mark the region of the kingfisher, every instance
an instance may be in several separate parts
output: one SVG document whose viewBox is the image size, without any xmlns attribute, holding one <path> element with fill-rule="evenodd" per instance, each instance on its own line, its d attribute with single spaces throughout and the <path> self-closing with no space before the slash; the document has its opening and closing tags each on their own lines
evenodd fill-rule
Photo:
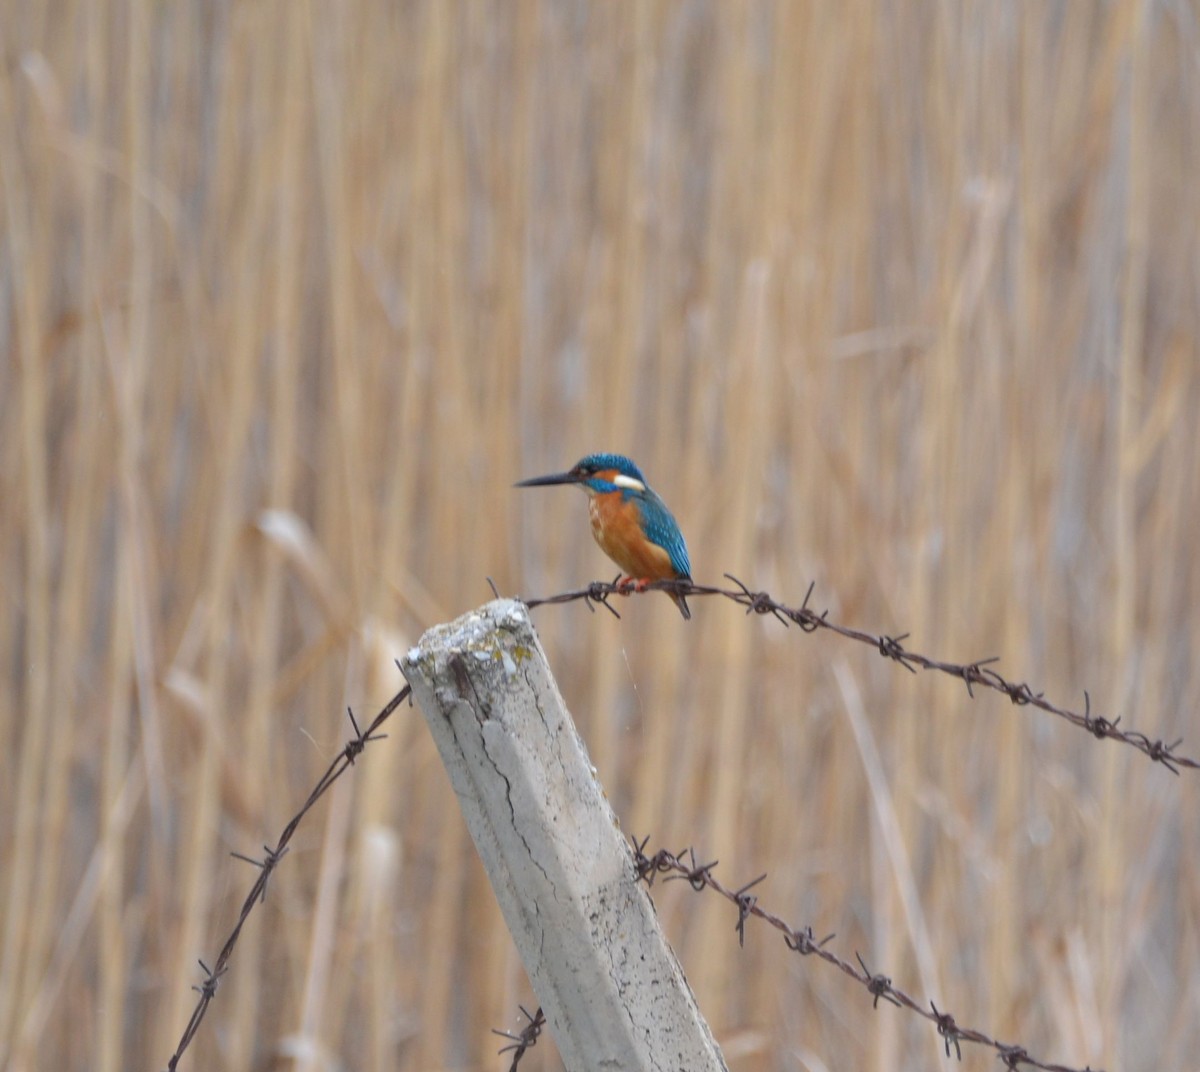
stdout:
<svg viewBox="0 0 1200 1072">
<path fill-rule="evenodd" d="M 676 520 L 660 497 L 649 486 L 639 467 L 629 458 L 611 452 L 587 455 L 568 471 L 519 481 L 517 487 L 575 484 L 587 494 L 592 534 L 599 546 L 628 575 L 618 579 L 617 586 L 642 591 L 654 580 L 691 580 L 691 569 L 687 547 Z M 682 594 L 667 592 L 686 620 L 691 618 L 690 610 Z"/>
</svg>

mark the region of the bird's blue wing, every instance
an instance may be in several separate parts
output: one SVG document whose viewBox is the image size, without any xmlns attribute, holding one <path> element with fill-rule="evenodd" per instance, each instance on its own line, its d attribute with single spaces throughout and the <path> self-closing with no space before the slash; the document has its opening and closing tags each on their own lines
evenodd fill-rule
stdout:
<svg viewBox="0 0 1200 1072">
<path fill-rule="evenodd" d="M 673 568 L 680 577 L 691 577 L 691 567 L 687 548 L 679 527 L 670 511 L 654 492 L 647 490 L 646 494 L 637 496 L 644 533 L 649 540 L 667 551 Z"/>
</svg>

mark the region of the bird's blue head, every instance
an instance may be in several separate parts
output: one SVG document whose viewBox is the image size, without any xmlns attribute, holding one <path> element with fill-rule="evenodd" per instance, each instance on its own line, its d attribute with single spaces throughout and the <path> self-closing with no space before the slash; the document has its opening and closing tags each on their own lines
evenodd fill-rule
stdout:
<svg viewBox="0 0 1200 1072">
<path fill-rule="evenodd" d="M 580 482 L 586 484 L 594 490 L 602 493 L 621 489 L 640 491 L 646 488 L 646 480 L 639 467 L 629 458 L 618 454 L 608 453 L 595 453 L 587 456 L 579 461 L 571 472 L 578 472 L 582 478 Z"/>
<path fill-rule="evenodd" d="M 603 494 L 620 491 L 630 494 L 645 492 L 648 486 L 644 476 L 638 466 L 628 457 L 611 453 L 594 453 L 583 458 L 569 471 L 522 481 L 516 486 L 532 486 L 573 483 L 595 494 Z"/>
</svg>

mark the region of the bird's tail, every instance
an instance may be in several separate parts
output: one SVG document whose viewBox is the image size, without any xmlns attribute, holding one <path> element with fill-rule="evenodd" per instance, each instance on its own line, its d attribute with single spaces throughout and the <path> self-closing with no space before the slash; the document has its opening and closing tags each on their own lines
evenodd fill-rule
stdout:
<svg viewBox="0 0 1200 1072">
<path fill-rule="evenodd" d="M 671 598 L 676 604 L 685 620 L 691 620 L 691 615 L 690 610 L 684 596 L 674 592 L 668 592 Z"/>
</svg>

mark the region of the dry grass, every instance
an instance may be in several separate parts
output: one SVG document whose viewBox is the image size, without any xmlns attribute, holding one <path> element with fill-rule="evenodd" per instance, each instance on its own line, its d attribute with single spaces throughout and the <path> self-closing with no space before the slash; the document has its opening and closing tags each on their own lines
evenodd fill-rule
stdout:
<svg viewBox="0 0 1200 1072">
<path fill-rule="evenodd" d="M 673 3 L 32 3 L 0 1 L 0 653 L 0 1068 L 161 1068 L 187 1018 L 198 958 L 215 952 L 253 875 L 228 855 L 273 837 L 345 736 L 344 704 L 366 712 L 400 685 L 391 660 L 425 628 L 505 591 L 546 592 L 612 573 L 589 539 L 579 496 L 509 487 L 598 447 L 633 453 L 682 519 L 699 581 L 729 570 L 798 602 L 810 579 L 841 621 L 911 635 L 919 649 L 958 660 L 1001 654 L 1004 668 L 1066 702 L 1082 696 L 1141 730 L 1199 748 L 1199 304 L 1200 26 L 1189 4 Z M 625 827 L 675 847 L 692 842 L 731 879 L 769 871 L 761 898 L 971 1023 L 1063 1063 L 1135 1070 L 1185 1067 L 1200 1047 L 1200 785 L 1043 717 L 889 665 L 828 637 L 804 638 L 705 601 L 687 625 L 661 597 L 631 601 L 620 623 L 577 606 L 539 611 L 541 634 Z M 512 1023 L 527 986 L 420 720 L 408 714 L 313 816 L 246 932 L 187 1068 L 499 1069 L 488 1027 Z M 935 1034 L 752 930 L 739 951 L 728 908 L 673 885 L 656 899 L 703 1006 L 737 1070 L 925 1067 L 944 1061 Z M 963 1068 L 994 1068 L 994 1056 L 968 1049 Z M 544 1044 L 521 1067 L 556 1067 Z"/>
</svg>

